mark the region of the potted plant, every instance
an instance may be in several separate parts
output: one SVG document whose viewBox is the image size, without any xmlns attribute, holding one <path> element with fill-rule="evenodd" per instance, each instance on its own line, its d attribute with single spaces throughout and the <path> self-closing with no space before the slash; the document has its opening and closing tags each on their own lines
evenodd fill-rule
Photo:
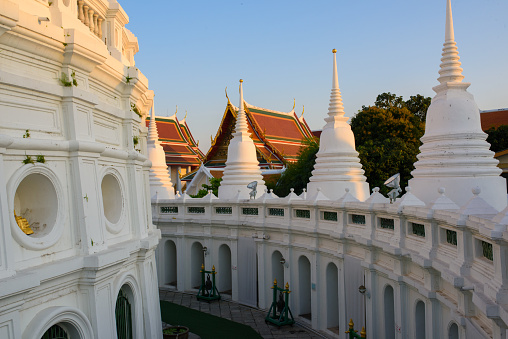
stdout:
<svg viewBox="0 0 508 339">
<path fill-rule="evenodd" d="M 184 326 L 170 326 L 163 329 L 163 338 L 166 339 L 176 338 L 179 339 L 188 339 L 189 332 L 189 328 Z"/>
</svg>

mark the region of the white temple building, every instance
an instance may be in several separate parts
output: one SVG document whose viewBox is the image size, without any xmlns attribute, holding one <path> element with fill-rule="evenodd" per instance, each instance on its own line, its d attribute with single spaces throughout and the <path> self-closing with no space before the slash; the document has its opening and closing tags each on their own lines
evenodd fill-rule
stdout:
<svg viewBox="0 0 508 339">
<path fill-rule="evenodd" d="M 454 39 L 451 0 L 446 0 L 446 32 L 439 81 L 428 115 L 421 153 L 406 193 L 392 204 L 375 188 L 369 196 L 354 145 L 354 139 L 344 117 L 334 54 L 332 94 L 316 166 L 306 192 L 299 196 L 292 192 L 286 197 L 276 197 L 270 191 L 249 200 L 245 186 L 249 180 L 235 182 L 239 187 L 219 191 L 219 198 L 210 193 L 205 198 L 192 199 L 185 195 L 175 199 L 159 200 L 152 204 L 154 220 L 163 233 L 157 252 L 159 287 L 187 291 L 199 288 L 201 264 L 208 270 L 215 266 L 219 291 L 244 304 L 268 310 L 272 302 L 274 280 L 288 285 L 291 291 L 289 305 L 297 320 L 334 338 L 347 339 L 348 322 L 353 319 L 358 332 L 364 325 L 368 338 L 394 339 L 419 338 L 506 338 L 508 325 L 508 209 L 506 199 L 506 185 L 480 126 L 479 111 L 463 80 Z M 237 154 L 226 166 L 225 172 L 235 173 L 244 166 L 255 166 L 250 156 L 244 159 Z"/>
<path fill-rule="evenodd" d="M 135 66 L 134 55 L 138 50 L 137 39 L 125 26 L 130 20 L 116 0 L 99 2 L 59 0 L 46 1 L 0 0 L 0 319 L 0 339 L 37 339 L 50 334 L 62 338 L 117 338 L 117 334 L 134 338 L 162 338 L 154 251 L 160 239 L 160 232 L 152 223 L 150 203 L 149 171 L 151 165 L 146 153 L 146 129 L 142 115 L 146 116 L 153 102 L 153 92 L 148 89 L 148 81 Z"/>
</svg>

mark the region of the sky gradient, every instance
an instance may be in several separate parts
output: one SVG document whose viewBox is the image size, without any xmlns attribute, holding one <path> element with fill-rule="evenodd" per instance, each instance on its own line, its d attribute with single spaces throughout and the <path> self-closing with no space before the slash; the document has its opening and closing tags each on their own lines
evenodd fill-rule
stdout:
<svg viewBox="0 0 508 339">
<path fill-rule="evenodd" d="M 408 99 L 410 95 L 420 94 L 433 97 L 432 87 L 438 84 L 437 80 L 445 29 L 446 0 L 391 0 L 387 1 L 371 0 L 268 1 L 262 0 L 216 1 L 174 0 L 145 2 L 130 0 L 118 0 L 131 19 L 127 26 L 138 38 L 140 50 L 135 57 L 136 65 L 149 80 L 149 88 L 154 90 L 156 115 L 171 116 L 178 104 L 178 118 L 182 120 L 187 110 L 187 122 L 202 151 L 208 152 L 211 135 L 215 136 L 227 103 L 224 92 L 225 86 L 233 104 L 238 105 L 238 79 L 244 79 L 244 100 L 252 105 L 287 112 L 291 110 L 296 98 L 296 112 L 300 115 L 305 104 L 305 117 L 311 129 L 322 129 L 327 112 L 332 79 L 332 49 L 336 47 L 340 87 L 347 116 L 353 116 L 364 105 L 372 105 L 377 95 L 383 92 L 391 92 Z M 508 108 L 508 0 L 452 0 L 455 35 L 466 83 L 471 82 L 470 90 L 481 110 Z"/>
</svg>

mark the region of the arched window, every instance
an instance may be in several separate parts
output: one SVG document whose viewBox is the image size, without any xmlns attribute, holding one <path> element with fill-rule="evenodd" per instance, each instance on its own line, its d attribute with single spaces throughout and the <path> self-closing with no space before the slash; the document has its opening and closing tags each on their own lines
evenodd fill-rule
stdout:
<svg viewBox="0 0 508 339">
<path fill-rule="evenodd" d="M 63 328 L 57 324 L 56 324 L 52 326 L 43 334 L 43 335 L 41 339 L 68 339 L 68 335 L 64 328 Z"/>
<path fill-rule="evenodd" d="M 458 327 L 456 323 L 452 323 L 450 327 L 449 328 L 448 338 L 451 339 L 459 339 L 459 332 Z"/>
<path fill-rule="evenodd" d="M 394 289 L 389 285 L 385 287 L 384 296 L 384 315 L 385 339 L 395 339 L 395 326 L 394 303 Z"/>
<path fill-rule="evenodd" d="M 121 288 L 117 297 L 115 309 L 117 336 L 118 339 L 132 339 L 133 337 L 132 324 L 131 305 L 129 301 L 125 292 Z"/>
<path fill-rule="evenodd" d="M 298 294 L 300 299 L 300 303 L 299 315 L 309 320 L 313 319 L 312 318 L 311 313 L 311 266 L 309 261 L 306 257 L 302 255 L 298 260 L 299 276 L 299 289 Z"/>
<path fill-rule="evenodd" d="M 415 332 L 416 330 L 415 337 L 417 339 L 424 339 L 426 338 L 426 334 L 425 332 L 426 328 L 425 317 L 425 305 L 423 301 L 418 301 L 416 305 L 415 314 Z"/>
<path fill-rule="evenodd" d="M 337 266 L 333 263 L 328 263 L 326 270 L 326 289 L 327 317 L 327 329 L 339 329 L 339 308 L 338 298 L 339 300 L 338 291 L 338 270 Z"/>
<path fill-rule="evenodd" d="M 220 292 L 231 295 L 232 293 L 232 270 L 231 255 L 231 251 L 228 245 L 224 244 L 219 247 L 219 258 L 218 287 Z"/>
</svg>

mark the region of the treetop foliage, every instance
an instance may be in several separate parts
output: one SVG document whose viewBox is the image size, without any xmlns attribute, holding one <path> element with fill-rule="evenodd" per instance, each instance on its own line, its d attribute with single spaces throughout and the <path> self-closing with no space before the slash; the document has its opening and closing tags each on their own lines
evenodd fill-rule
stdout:
<svg viewBox="0 0 508 339">
<path fill-rule="evenodd" d="M 508 125 L 502 125 L 498 127 L 492 127 L 485 131 L 488 135 L 487 140 L 491 145 L 490 149 L 494 152 L 499 152 L 508 149 Z"/>
</svg>

